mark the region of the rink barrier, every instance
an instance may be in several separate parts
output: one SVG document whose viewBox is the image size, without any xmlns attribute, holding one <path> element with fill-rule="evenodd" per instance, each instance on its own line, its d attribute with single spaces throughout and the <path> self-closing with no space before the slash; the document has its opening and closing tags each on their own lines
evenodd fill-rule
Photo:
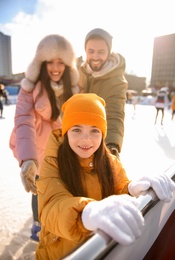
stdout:
<svg viewBox="0 0 175 260">
<path fill-rule="evenodd" d="M 142 231 L 142 236 L 131 245 L 127 246 L 124 246 L 118 243 L 105 233 L 101 231 L 97 233 L 92 233 L 90 238 L 85 242 L 71 254 L 64 258 L 64 260 L 99 260 L 103 259 L 112 260 L 120 259 L 125 260 L 143 260 L 154 259 L 149 257 L 149 252 L 151 248 L 153 254 L 155 250 L 152 250 L 154 244 L 156 244 L 157 238 L 161 238 L 161 232 L 164 227 L 164 233 L 166 229 L 166 225 L 169 219 L 173 218 L 173 224 L 175 220 L 175 192 L 172 199 L 169 203 L 165 203 L 159 200 L 154 191 L 150 189 L 147 195 L 138 197 L 138 200 L 140 200 L 140 204 L 139 208 L 143 215 L 145 219 L 145 225 Z M 165 175 L 166 173 L 175 183 L 175 164 L 173 164 L 165 171 Z M 160 251 L 161 255 L 160 247 L 157 247 L 160 249 L 155 252 Z M 164 241 L 166 240 L 166 237 L 163 237 Z M 170 251 L 168 247 L 166 251 Z M 175 241 L 173 238 L 173 245 Z M 160 260 L 160 255 L 159 258 L 155 258 Z M 174 237 L 174 231 L 172 235 Z"/>
</svg>

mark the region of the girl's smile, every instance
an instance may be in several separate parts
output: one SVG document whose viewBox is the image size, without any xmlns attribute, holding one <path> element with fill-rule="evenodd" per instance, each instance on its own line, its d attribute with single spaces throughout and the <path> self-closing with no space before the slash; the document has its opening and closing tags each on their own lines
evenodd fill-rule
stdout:
<svg viewBox="0 0 175 260">
<path fill-rule="evenodd" d="M 71 148 L 79 157 L 84 158 L 89 158 L 99 147 L 101 143 L 102 137 L 102 133 L 100 129 L 95 126 L 85 125 L 75 125 L 68 130 L 68 136 L 69 144 Z"/>
</svg>

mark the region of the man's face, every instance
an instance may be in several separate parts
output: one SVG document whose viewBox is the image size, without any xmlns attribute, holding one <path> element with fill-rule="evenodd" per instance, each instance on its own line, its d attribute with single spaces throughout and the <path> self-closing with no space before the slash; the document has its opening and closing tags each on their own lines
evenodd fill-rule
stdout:
<svg viewBox="0 0 175 260">
<path fill-rule="evenodd" d="M 108 59 L 109 53 L 108 47 L 105 41 L 101 39 L 90 39 L 86 44 L 86 50 L 85 48 L 86 54 L 86 60 L 90 67 L 93 71 L 100 71 Z"/>
</svg>

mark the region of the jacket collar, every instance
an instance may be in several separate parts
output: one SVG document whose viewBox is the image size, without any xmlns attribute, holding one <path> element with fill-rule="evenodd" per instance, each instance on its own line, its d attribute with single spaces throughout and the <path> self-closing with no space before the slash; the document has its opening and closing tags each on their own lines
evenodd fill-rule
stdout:
<svg viewBox="0 0 175 260">
<path fill-rule="evenodd" d="M 78 156 L 78 161 L 79 159 L 80 164 L 84 171 L 85 170 L 87 172 L 92 172 L 92 171 L 94 168 L 93 162 L 94 154 L 88 158 L 82 158 Z"/>
</svg>

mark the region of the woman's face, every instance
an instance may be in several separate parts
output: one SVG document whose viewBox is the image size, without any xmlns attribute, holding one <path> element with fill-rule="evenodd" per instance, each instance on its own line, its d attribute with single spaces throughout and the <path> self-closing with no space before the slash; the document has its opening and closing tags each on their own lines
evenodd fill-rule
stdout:
<svg viewBox="0 0 175 260">
<path fill-rule="evenodd" d="M 65 65 L 62 60 L 58 58 L 59 59 L 54 59 L 46 62 L 46 66 L 48 74 L 51 80 L 55 82 L 58 82 L 61 78 L 63 74 L 65 69 Z"/>
<path fill-rule="evenodd" d="M 70 128 L 67 133 L 68 134 L 68 138 L 69 144 L 71 148 L 79 157 L 84 158 L 89 158 L 99 147 L 101 143 L 102 137 L 102 133 L 100 129 L 94 126 L 86 125 L 81 125 L 83 124 L 79 125 L 76 125 Z"/>
</svg>

